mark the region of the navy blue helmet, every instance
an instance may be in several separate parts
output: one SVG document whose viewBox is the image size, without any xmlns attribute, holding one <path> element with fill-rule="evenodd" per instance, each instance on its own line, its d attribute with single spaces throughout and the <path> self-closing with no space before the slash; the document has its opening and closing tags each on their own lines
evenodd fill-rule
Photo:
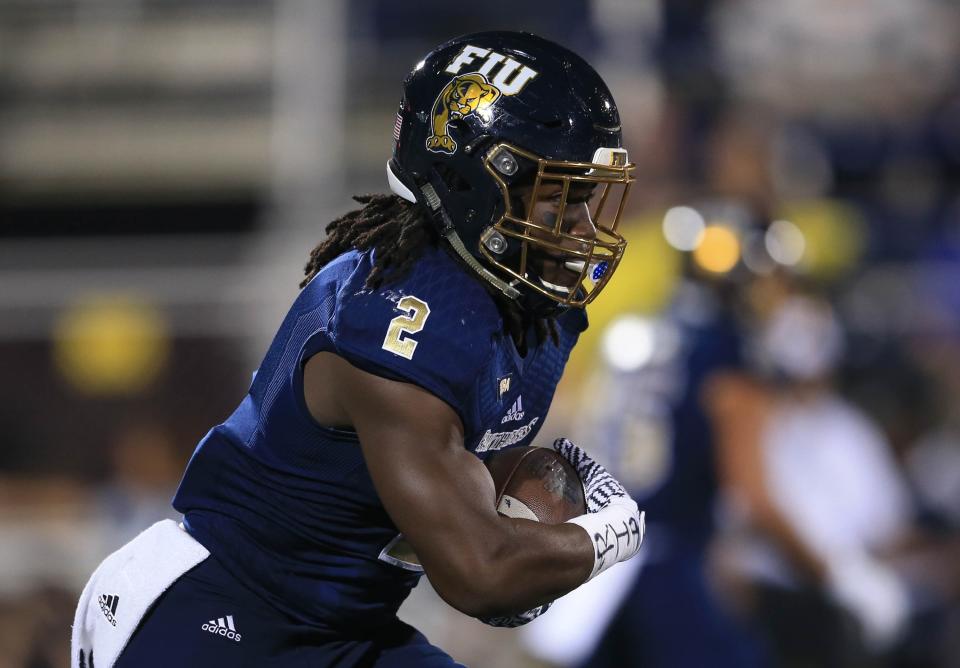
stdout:
<svg viewBox="0 0 960 668">
<path fill-rule="evenodd" d="M 606 85 L 593 68 L 573 52 L 533 34 L 516 32 L 485 32 L 459 37 L 438 47 L 417 64 L 404 82 L 403 97 L 394 128 L 395 148 L 386 170 L 392 191 L 404 198 L 422 204 L 446 239 L 469 266 L 507 296 L 565 306 L 583 306 L 591 301 L 608 281 L 627 244 L 616 230 L 632 180 L 632 167 L 622 146 L 621 125 L 617 107 Z M 562 226 L 571 188 L 578 192 L 589 191 L 589 214 L 597 233 L 577 234 Z M 558 286 L 541 276 L 537 259 L 544 256 L 562 263 L 575 279 Z M 534 220 L 533 205 L 549 189 L 560 210 L 554 218 Z"/>
</svg>

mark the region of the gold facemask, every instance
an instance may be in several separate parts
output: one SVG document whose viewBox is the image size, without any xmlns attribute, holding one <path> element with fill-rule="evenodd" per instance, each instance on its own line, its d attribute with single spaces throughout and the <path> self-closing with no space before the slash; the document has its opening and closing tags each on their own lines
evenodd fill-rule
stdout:
<svg viewBox="0 0 960 668">
<path fill-rule="evenodd" d="M 503 216 L 482 235 L 480 252 L 489 262 L 509 276 L 512 284 L 520 283 L 563 305 L 581 307 L 593 301 L 610 279 L 625 250 L 626 241 L 617 231 L 631 185 L 635 166 L 627 161 L 626 151 L 621 149 L 599 149 L 594 157 L 595 162 L 575 162 L 547 160 L 509 144 L 501 143 L 489 150 L 484 158 L 485 167 L 497 182 L 504 197 L 505 208 Z M 564 221 L 571 184 L 587 183 L 602 186 L 591 198 L 590 218 L 597 232 L 591 237 L 575 234 L 564 230 Z M 517 197 L 503 177 L 515 174 L 519 167 L 515 155 L 524 158 L 537 165 L 527 211 L 516 211 Z M 571 281 L 562 285 L 553 284 L 532 273 L 530 262 L 539 254 L 563 259 L 564 267 L 571 272 Z M 551 227 L 533 220 L 534 207 L 548 183 L 562 187 L 555 223 Z M 514 266 L 507 265 L 497 256 L 507 249 L 507 239 L 520 240 L 519 262 Z"/>
</svg>

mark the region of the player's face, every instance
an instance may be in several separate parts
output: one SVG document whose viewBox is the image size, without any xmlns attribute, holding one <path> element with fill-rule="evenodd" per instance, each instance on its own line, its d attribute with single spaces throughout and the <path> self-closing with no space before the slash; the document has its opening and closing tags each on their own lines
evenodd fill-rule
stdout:
<svg viewBox="0 0 960 668">
<path fill-rule="evenodd" d="M 570 186 L 565 205 L 563 201 L 563 186 L 559 183 L 553 184 L 543 183 L 537 191 L 537 200 L 531 206 L 529 189 L 520 193 L 525 209 L 531 212 L 527 219 L 536 225 L 529 233 L 531 237 L 553 243 L 562 249 L 589 251 L 589 243 L 597 237 L 597 230 L 591 218 L 589 204 L 596 189 L 596 183 L 575 183 Z M 558 251 L 554 252 L 547 249 L 540 249 L 532 259 L 536 264 L 542 278 L 549 283 L 562 288 L 570 288 L 576 285 L 580 274 L 580 268 L 574 268 L 569 265 L 571 258 Z M 580 242 L 565 236 L 555 236 L 552 230 L 581 238 L 585 242 Z M 562 210 L 563 219 L 559 220 Z"/>
</svg>

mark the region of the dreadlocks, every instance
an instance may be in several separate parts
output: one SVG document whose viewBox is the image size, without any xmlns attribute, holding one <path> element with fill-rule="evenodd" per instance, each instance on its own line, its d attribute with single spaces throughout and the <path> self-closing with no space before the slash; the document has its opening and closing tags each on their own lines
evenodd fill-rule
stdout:
<svg viewBox="0 0 960 668">
<path fill-rule="evenodd" d="M 373 289 L 378 288 L 391 273 L 401 276 L 411 267 L 426 246 L 436 244 L 437 236 L 428 220 L 420 208 L 395 195 L 369 194 L 352 198 L 364 207 L 347 213 L 326 226 L 327 237 L 311 251 L 310 258 L 305 268 L 306 276 L 300 284 L 301 288 L 305 287 L 321 268 L 338 256 L 352 249 L 363 251 L 374 249 L 376 261 L 366 281 L 366 287 Z"/>
<path fill-rule="evenodd" d="M 341 254 L 353 249 L 361 251 L 374 250 L 374 265 L 365 283 L 367 288 L 376 289 L 388 280 L 401 278 L 413 265 L 428 245 L 437 245 L 439 237 L 432 224 L 420 207 L 395 195 L 369 194 L 353 197 L 362 207 L 347 213 L 328 224 L 325 230 L 328 236 L 311 251 L 300 286 L 304 288 L 324 266 Z M 525 333 L 530 321 L 518 304 L 505 298 L 484 282 L 485 286 L 495 299 L 507 332 L 516 343 L 521 354 L 526 354 Z M 538 342 L 543 342 L 549 337 L 555 344 L 559 342 L 554 319 L 540 319 L 534 321 Z"/>
</svg>

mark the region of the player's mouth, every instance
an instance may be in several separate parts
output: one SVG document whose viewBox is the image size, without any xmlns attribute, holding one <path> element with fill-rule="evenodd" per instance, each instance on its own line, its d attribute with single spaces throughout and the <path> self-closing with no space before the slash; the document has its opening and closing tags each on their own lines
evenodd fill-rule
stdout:
<svg viewBox="0 0 960 668">
<path fill-rule="evenodd" d="M 543 287 L 560 296 L 569 296 L 574 289 L 580 286 L 579 278 L 587 268 L 585 278 L 595 282 L 600 281 L 609 269 L 609 263 L 604 260 L 589 263 L 585 260 L 563 260 L 550 255 L 543 263 L 542 275 L 537 278 Z"/>
<path fill-rule="evenodd" d="M 584 268 L 587 264 L 585 260 L 568 260 L 563 263 L 563 266 L 570 271 L 574 272 L 578 274 L 582 273 Z"/>
<path fill-rule="evenodd" d="M 587 265 L 587 260 L 574 260 L 564 262 L 565 268 L 578 274 L 583 273 L 585 265 L 589 267 L 586 273 L 586 277 L 594 282 L 598 281 L 606 274 L 609 269 L 609 262 L 606 260 L 599 260 L 592 262 Z"/>
<path fill-rule="evenodd" d="M 564 295 L 568 295 L 572 292 L 572 287 L 570 287 L 552 283 L 546 280 L 541 277 L 539 280 L 542 286 L 546 288 L 552 292 L 557 293 Z"/>
<path fill-rule="evenodd" d="M 540 253 L 541 269 L 538 279 L 542 286 L 555 293 L 565 296 L 569 295 L 578 284 L 580 275 L 584 272 L 584 268 L 588 266 L 586 260 L 567 260 L 562 257 L 547 253 Z M 587 276 L 597 275 L 599 266 L 599 276 L 605 271 L 605 267 L 600 266 L 606 263 L 590 263 Z"/>
</svg>

